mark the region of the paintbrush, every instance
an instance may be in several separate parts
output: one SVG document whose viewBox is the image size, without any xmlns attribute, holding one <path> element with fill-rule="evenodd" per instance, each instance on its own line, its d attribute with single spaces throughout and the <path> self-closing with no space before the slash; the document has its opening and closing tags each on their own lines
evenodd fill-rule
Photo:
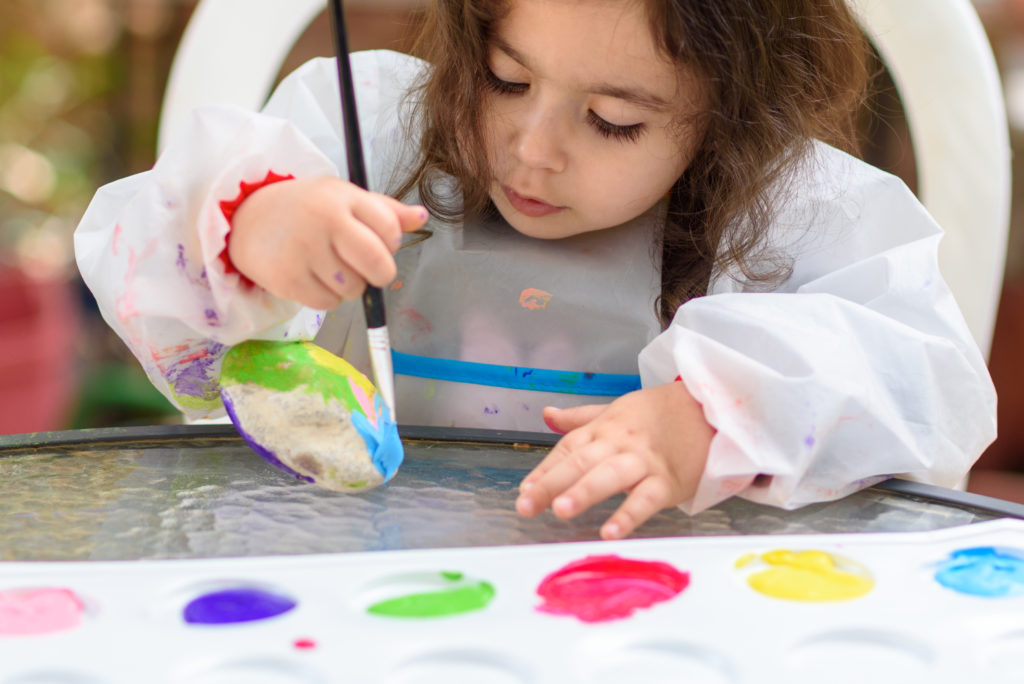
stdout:
<svg viewBox="0 0 1024 684">
<path fill-rule="evenodd" d="M 362 189 L 369 190 L 368 185 L 355 98 L 342 0 L 330 0 L 329 9 L 335 48 L 340 91 L 349 180 Z M 369 350 L 375 383 L 390 413 L 391 421 L 397 423 L 395 407 L 394 377 L 382 289 L 368 284 L 362 298 L 367 330 Z"/>
</svg>

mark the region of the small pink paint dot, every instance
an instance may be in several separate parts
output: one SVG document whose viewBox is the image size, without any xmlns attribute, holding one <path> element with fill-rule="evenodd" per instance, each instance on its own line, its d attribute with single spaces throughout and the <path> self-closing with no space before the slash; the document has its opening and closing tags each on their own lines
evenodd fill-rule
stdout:
<svg viewBox="0 0 1024 684">
<path fill-rule="evenodd" d="M 308 638 L 300 638 L 295 640 L 293 644 L 296 649 L 303 650 L 310 650 L 315 649 L 317 645 L 315 640 Z"/>
</svg>

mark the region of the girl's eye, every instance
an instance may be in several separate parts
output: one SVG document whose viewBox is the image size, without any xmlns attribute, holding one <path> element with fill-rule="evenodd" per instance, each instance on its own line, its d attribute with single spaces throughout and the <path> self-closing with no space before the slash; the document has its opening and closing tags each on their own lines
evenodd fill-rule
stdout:
<svg viewBox="0 0 1024 684">
<path fill-rule="evenodd" d="M 528 88 L 529 84 L 512 82 L 500 79 L 493 72 L 488 69 L 487 74 L 487 84 L 490 89 L 500 94 L 512 95 L 524 93 Z"/>
<path fill-rule="evenodd" d="M 639 123 L 625 126 L 613 124 L 604 120 L 591 110 L 587 114 L 588 121 L 602 137 L 629 142 L 636 142 L 640 137 L 644 130 L 644 123 Z"/>
</svg>

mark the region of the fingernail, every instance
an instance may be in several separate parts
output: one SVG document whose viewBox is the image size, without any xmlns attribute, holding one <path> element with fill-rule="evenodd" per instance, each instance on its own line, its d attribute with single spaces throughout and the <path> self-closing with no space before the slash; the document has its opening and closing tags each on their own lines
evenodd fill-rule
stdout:
<svg viewBox="0 0 1024 684">
<path fill-rule="evenodd" d="M 533 514 L 534 508 L 532 501 L 528 499 L 520 497 L 516 503 L 516 509 L 521 515 L 528 516 Z"/>
<path fill-rule="evenodd" d="M 534 486 L 533 482 L 523 482 L 520 486 L 519 490 L 522 494 L 528 491 Z"/>
<path fill-rule="evenodd" d="M 427 210 L 424 208 L 419 212 L 419 217 L 421 221 L 425 221 L 429 218 L 429 214 Z"/>
<path fill-rule="evenodd" d="M 551 419 L 546 416 L 543 416 L 543 420 L 548 429 L 557 434 L 565 434 L 565 431 L 556 426 Z"/>
<path fill-rule="evenodd" d="M 554 500 L 552 507 L 558 513 L 562 515 L 569 515 L 573 512 L 575 505 L 573 500 L 567 496 L 560 496 Z"/>
<path fill-rule="evenodd" d="M 616 539 L 621 537 L 621 529 L 619 525 L 615 523 L 608 523 L 602 527 L 601 532 L 602 537 L 609 539 Z"/>
</svg>

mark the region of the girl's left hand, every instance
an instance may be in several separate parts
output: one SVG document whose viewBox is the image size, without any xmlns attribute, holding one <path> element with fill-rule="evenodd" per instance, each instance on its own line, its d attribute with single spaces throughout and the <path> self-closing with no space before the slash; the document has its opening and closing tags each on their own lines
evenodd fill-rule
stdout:
<svg viewBox="0 0 1024 684">
<path fill-rule="evenodd" d="M 622 538 L 663 508 L 675 506 L 693 497 L 704 468 L 714 429 L 705 420 L 702 409 L 681 381 L 628 393 L 607 405 L 590 405 L 567 409 L 545 408 L 544 419 L 555 432 L 567 433 L 547 456 L 521 483 L 516 509 L 523 516 L 532 517 L 550 506 L 557 517 L 571 519 L 597 503 L 620 492 L 627 492 L 627 498 L 601 528 L 601 536 L 606 539 Z"/>
</svg>

